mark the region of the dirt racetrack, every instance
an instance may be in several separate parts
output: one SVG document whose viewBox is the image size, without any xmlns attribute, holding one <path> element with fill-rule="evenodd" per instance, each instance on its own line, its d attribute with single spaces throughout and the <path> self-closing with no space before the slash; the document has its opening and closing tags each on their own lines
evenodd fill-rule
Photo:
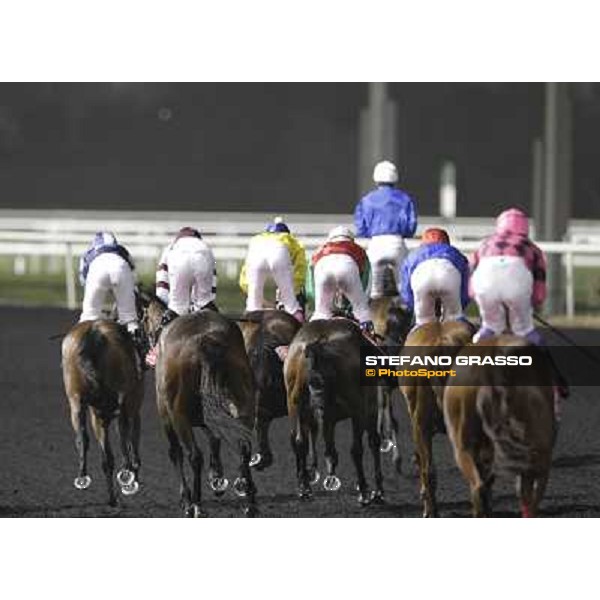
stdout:
<svg viewBox="0 0 600 600">
<path fill-rule="evenodd" d="M 118 508 L 109 508 L 105 503 L 105 488 L 97 446 L 91 442 L 90 463 L 91 487 L 82 493 L 71 484 L 76 474 L 77 459 L 60 372 L 60 341 L 49 341 L 49 336 L 65 332 L 75 320 L 75 313 L 59 309 L 2 307 L 0 311 L 2 342 L 0 355 L 0 517 L 180 517 L 177 479 L 167 457 L 166 441 L 160 428 L 154 403 L 153 374 L 147 374 L 145 404 L 143 410 L 141 453 L 142 458 L 141 491 L 136 497 L 122 498 Z M 421 515 L 417 481 L 411 474 L 411 449 L 405 407 L 398 403 L 397 413 L 401 422 L 401 446 L 404 458 L 404 477 L 395 476 L 388 455 L 384 455 L 386 502 L 384 506 L 358 507 L 353 487 L 354 474 L 349 453 L 349 429 L 346 424 L 339 425 L 337 433 L 342 489 L 334 494 L 326 493 L 319 484 L 311 501 L 301 502 L 297 499 L 294 462 L 288 439 L 288 425 L 285 419 L 274 422 L 270 433 L 276 461 L 268 471 L 256 474 L 259 507 L 262 517 L 416 517 Z M 572 389 L 572 395 L 565 405 L 550 481 L 542 508 L 542 516 L 600 516 L 600 400 L 597 387 L 580 387 Z M 463 517 L 469 515 L 468 489 L 453 462 L 447 437 L 439 435 L 433 445 L 438 474 L 438 495 L 441 517 Z M 496 482 L 494 505 L 496 516 L 518 516 L 513 482 L 507 479 Z M 231 491 L 218 500 L 206 489 L 205 508 L 211 517 L 240 516 L 239 503 Z M 569 330 L 573 337 L 584 344 L 600 346 L 600 330 Z M 235 477 L 235 458 L 225 452 L 227 474 L 231 480 Z M 119 459 L 116 428 L 113 433 L 115 456 Z M 371 459 L 366 449 L 365 463 L 371 475 Z"/>
</svg>

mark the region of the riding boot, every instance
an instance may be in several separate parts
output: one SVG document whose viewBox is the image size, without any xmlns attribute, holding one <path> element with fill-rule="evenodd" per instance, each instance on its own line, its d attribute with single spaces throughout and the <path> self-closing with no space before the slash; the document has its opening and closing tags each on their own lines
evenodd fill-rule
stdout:
<svg viewBox="0 0 600 600">
<path fill-rule="evenodd" d="M 557 395 L 564 399 L 570 396 L 570 392 L 569 385 L 566 379 L 560 371 L 549 349 L 543 336 L 537 329 L 534 329 L 524 336 L 529 342 L 540 348 L 546 358 L 553 373 L 556 384 L 556 389 Z"/>
<path fill-rule="evenodd" d="M 473 343 L 477 343 L 479 341 L 487 339 L 496 335 L 494 331 L 487 327 L 482 326 L 473 337 Z"/>
<path fill-rule="evenodd" d="M 156 365 L 158 350 L 158 342 L 164 328 L 172 321 L 180 315 L 171 309 L 167 309 L 163 314 L 161 322 L 154 335 L 155 341 L 154 346 L 146 353 L 144 363 L 153 369 Z"/>
<path fill-rule="evenodd" d="M 365 321 L 360 323 L 360 328 L 362 332 L 364 337 L 370 342 L 375 345 L 378 345 L 377 335 L 376 335 L 373 322 L 369 320 L 370 321 Z"/>
<path fill-rule="evenodd" d="M 475 329 L 475 327 L 473 324 L 466 316 L 462 315 L 456 319 L 456 321 L 464 323 L 470 327 L 471 329 Z"/>
<path fill-rule="evenodd" d="M 142 330 L 137 323 L 131 323 L 127 325 L 127 330 L 133 342 L 139 361 L 139 366 L 142 371 L 146 369 L 145 361 L 145 357 L 149 349 L 149 345 L 147 339 Z"/>
<path fill-rule="evenodd" d="M 207 303 L 207 304 L 203 306 L 201 310 L 211 310 L 211 311 L 219 313 L 220 312 L 218 307 L 213 300 Z"/>
</svg>

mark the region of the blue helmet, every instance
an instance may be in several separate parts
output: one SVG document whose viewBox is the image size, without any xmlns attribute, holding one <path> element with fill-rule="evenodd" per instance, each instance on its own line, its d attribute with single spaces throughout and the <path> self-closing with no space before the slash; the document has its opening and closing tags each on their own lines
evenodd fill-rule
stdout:
<svg viewBox="0 0 600 600">
<path fill-rule="evenodd" d="M 267 224 L 265 231 L 269 233 L 290 233 L 290 229 L 288 227 L 283 221 L 282 217 L 278 216 L 279 217 L 275 217 L 272 223 Z"/>
</svg>

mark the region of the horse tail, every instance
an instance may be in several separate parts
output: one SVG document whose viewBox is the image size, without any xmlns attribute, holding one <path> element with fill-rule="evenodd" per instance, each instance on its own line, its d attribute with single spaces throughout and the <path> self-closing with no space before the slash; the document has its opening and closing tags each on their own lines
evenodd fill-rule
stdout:
<svg viewBox="0 0 600 600">
<path fill-rule="evenodd" d="M 326 351 L 321 340 L 318 340 L 306 345 L 304 353 L 307 360 L 307 377 L 309 393 L 309 404 L 310 410 L 316 421 L 318 426 L 318 434 L 322 436 L 324 415 L 329 393 L 331 386 L 328 373 L 328 364 L 331 358 Z"/>
<path fill-rule="evenodd" d="M 78 366 L 83 376 L 86 386 L 86 395 L 89 402 L 95 403 L 104 397 L 108 396 L 102 377 L 104 359 L 108 346 L 108 341 L 104 335 L 93 323 L 81 340 L 78 352 Z"/>
<path fill-rule="evenodd" d="M 482 386 L 477 393 L 476 406 L 484 431 L 491 441 L 494 449 L 495 464 L 498 471 L 514 474 L 522 473 L 530 468 L 532 455 L 531 448 L 526 439 L 526 433 L 524 424 L 516 419 L 508 403 L 508 392 L 506 386 Z"/>
<path fill-rule="evenodd" d="M 232 403 L 227 384 L 228 378 L 237 377 L 237 373 L 227 373 L 227 354 L 229 346 L 227 340 L 220 334 L 214 334 L 208 333 L 201 338 L 198 345 L 199 351 L 203 359 L 200 375 L 198 392 L 203 400 L 203 412 L 206 425 L 213 430 L 233 449 L 237 448 L 241 440 L 251 446 L 252 428 L 238 418 L 237 410 Z"/>
<path fill-rule="evenodd" d="M 224 383 L 223 372 L 222 368 L 225 363 L 225 359 L 227 351 L 227 343 L 221 336 L 217 335 L 206 334 L 199 342 L 198 349 L 203 359 L 203 368 L 201 370 L 200 388 L 205 391 L 218 394 L 222 389 Z"/>
</svg>

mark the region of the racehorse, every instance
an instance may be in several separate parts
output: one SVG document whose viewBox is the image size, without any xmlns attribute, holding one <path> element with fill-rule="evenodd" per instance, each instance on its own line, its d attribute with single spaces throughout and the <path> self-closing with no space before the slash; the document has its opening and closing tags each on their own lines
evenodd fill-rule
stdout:
<svg viewBox="0 0 600 600">
<path fill-rule="evenodd" d="M 121 325 L 109 320 L 97 320 L 78 323 L 71 329 L 62 342 L 62 365 L 64 385 L 70 408 L 71 422 L 76 434 L 76 441 L 79 457 L 79 472 L 74 484 L 77 489 L 87 489 L 92 482 L 87 470 L 87 456 L 89 441 L 87 426 L 89 412 L 92 428 L 102 452 L 102 467 L 106 477 L 109 505 L 115 506 L 117 502 L 113 478 L 114 460 L 109 438 L 109 428 L 113 419 L 118 418 L 123 467 L 116 476 L 123 495 L 134 495 L 139 489 L 138 477 L 140 466 L 139 448 L 140 426 L 140 409 L 143 398 L 143 379 L 138 357 L 131 337 Z"/>
<path fill-rule="evenodd" d="M 460 351 L 459 356 L 467 356 L 483 349 L 486 356 L 509 356 L 522 347 L 534 354 L 534 366 L 528 368 L 527 385 L 517 384 L 513 367 L 466 367 L 459 369 L 452 385 L 446 387 L 443 401 L 445 421 L 453 447 L 456 461 L 470 487 L 473 516 L 491 516 L 491 491 L 495 475 L 501 473 L 516 475 L 522 517 L 531 517 L 536 515 L 547 484 L 556 429 L 551 371 L 549 365 L 535 359 L 535 353 L 539 354 L 539 350 L 522 339 L 508 334 L 481 341 Z"/>
<path fill-rule="evenodd" d="M 335 318 L 330 320 L 316 320 L 303 325 L 291 344 L 284 366 L 284 373 L 291 430 L 291 443 L 295 453 L 300 498 L 308 498 L 311 494 L 310 476 L 307 467 L 307 458 L 310 435 L 316 426 L 323 434 L 327 472 L 323 484 L 326 491 L 335 491 L 342 485 L 335 472 L 339 460 L 335 445 L 335 426 L 338 421 L 350 418 L 352 423 L 353 439 L 351 453 L 358 479 L 359 503 L 365 505 L 374 500 L 383 500 L 383 482 L 380 453 L 380 437 L 377 427 L 377 410 L 376 387 L 360 387 L 361 362 L 360 351 L 362 344 L 368 344 L 357 324 L 347 319 Z M 373 457 L 375 470 L 375 490 L 372 495 L 368 489 L 363 466 L 363 449 L 362 440 L 365 430 Z"/>
<path fill-rule="evenodd" d="M 224 478 L 220 452 L 222 438 L 238 450 L 240 458 L 239 476 L 234 483 L 235 492 L 245 499 L 244 512 L 248 517 L 257 514 L 255 498 L 256 490 L 250 471 L 251 441 L 255 410 L 255 385 L 240 329 L 235 322 L 213 310 L 206 309 L 191 314 L 178 317 L 166 326 L 160 335 L 156 373 L 157 408 L 169 443 L 169 456 L 180 477 L 180 496 L 185 516 L 205 517 L 201 504 L 201 487 L 203 456 L 194 436 L 193 427 L 200 427 L 207 434 L 210 450 L 210 461 L 208 475 L 209 485 L 217 495 L 223 494 L 229 482 Z M 156 296 L 143 292 L 139 295 L 143 308 L 143 325 L 150 338 L 154 338 L 166 306 Z M 187 452 L 193 475 L 191 492 L 186 479 L 183 458 L 183 447 Z"/>
<path fill-rule="evenodd" d="M 432 440 L 435 433 L 445 431 L 442 409 L 443 390 L 445 381 L 434 379 L 424 381 L 418 377 L 401 377 L 399 381 L 401 391 L 406 399 L 409 413 L 420 481 L 420 495 L 423 502 L 423 517 L 437 516 L 436 489 L 436 479 L 432 453 Z M 433 356 L 439 352 L 448 355 L 456 354 L 460 348 L 469 343 L 473 334 L 472 328 L 467 323 L 454 321 L 442 322 L 437 321 L 422 325 L 409 334 L 401 354 L 423 353 Z M 420 350 L 413 350 L 416 346 Z"/>
<path fill-rule="evenodd" d="M 392 346 L 403 346 L 411 326 L 412 316 L 410 312 L 401 306 L 399 295 L 386 295 L 381 297 L 370 300 L 370 306 L 373 318 L 375 332 L 384 344 Z M 392 408 L 393 391 L 385 387 L 378 387 L 379 421 L 378 427 L 382 440 L 381 451 L 385 453 L 392 451 L 392 460 L 398 473 L 401 473 L 402 462 L 397 439 L 399 427 Z"/>
<path fill-rule="evenodd" d="M 294 317 L 284 311 L 271 309 L 248 312 L 237 320 L 243 335 L 246 349 L 257 387 L 255 431 L 257 438 L 258 450 L 252 457 L 251 466 L 259 470 L 267 469 L 273 462 L 273 456 L 268 437 L 269 428 L 273 419 L 287 416 L 287 403 L 285 386 L 283 376 L 283 361 L 277 351 L 280 348 L 288 348 L 301 325 Z"/>
</svg>

